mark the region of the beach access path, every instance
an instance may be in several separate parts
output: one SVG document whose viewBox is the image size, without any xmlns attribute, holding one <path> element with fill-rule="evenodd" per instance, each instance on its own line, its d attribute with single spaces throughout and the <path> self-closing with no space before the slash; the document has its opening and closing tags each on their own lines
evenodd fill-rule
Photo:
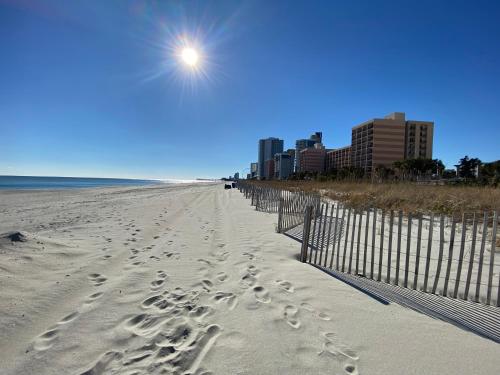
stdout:
<svg viewBox="0 0 500 375">
<path fill-rule="evenodd" d="M 500 366 L 500 344 L 393 303 L 386 305 L 313 267 L 299 262 L 300 243 L 274 231 L 277 215 L 256 212 L 236 189 L 225 190 L 220 183 L 46 191 L 0 191 L 0 374 L 13 374 L 249 374 L 496 374 Z"/>
</svg>

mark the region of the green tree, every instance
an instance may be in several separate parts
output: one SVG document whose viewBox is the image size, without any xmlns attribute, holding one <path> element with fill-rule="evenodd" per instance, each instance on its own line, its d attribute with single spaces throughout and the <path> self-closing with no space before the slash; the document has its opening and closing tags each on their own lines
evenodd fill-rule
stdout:
<svg viewBox="0 0 500 375">
<path fill-rule="evenodd" d="M 458 174 L 458 176 L 463 178 L 470 179 L 474 179 L 476 176 L 476 172 L 481 164 L 481 160 L 477 158 L 469 158 L 467 155 L 459 160 L 459 164 L 456 165 Z"/>
</svg>

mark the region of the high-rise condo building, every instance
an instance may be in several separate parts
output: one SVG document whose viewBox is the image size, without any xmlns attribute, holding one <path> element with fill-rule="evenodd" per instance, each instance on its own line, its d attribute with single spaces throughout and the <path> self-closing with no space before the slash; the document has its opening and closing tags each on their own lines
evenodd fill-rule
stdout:
<svg viewBox="0 0 500 375">
<path fill-rule="evenodd" d="M 252 179 L 257 177 L 258 165 L 258 163 L 251 163 L 250 166 L 250 178 L 252 178 Z"/>
<path fill-rule="evenodd" d="M 275 174 L 275 161 L 274 157 L 271 159 L 269 159 L 264 162 L 264 178 L 267 179 L 273 179 Z"/>
<path fill-rule="evenodd" d="M 283 140 L 273 137 L 268 138 L 259 140 L 258 153 L 258 171 L 257 171 L 259 179 L 263 179 L 272 177 L 274 173 L 274 167 L 270 175 L 268 174 L 269 170 L 266 170 L 264 164 L 268 160 L 273 160 L 274 164 L 274 154 L 283 152 Z"/>
<path fill-rule="evenodd" d="M 405 152 L 405 158 L 408 159 L 423 158 L 432 159 L 433 149 L 433 132 L 434 124 L 433 122 L 417 121 L 410 120 L 406 122 Z"/>
<path fill-rule="evenodd" d="M 419 157 L 432 158 L 433 122 L 416 121 L 410 120 L 406 121 L 404 113 L 396 112 L 381 119 L 372 119 L 352 128 L 351 157 L 351 165 L 363 169 L 367 175 L 370 175 L 376 166 L 381 165 L 389 167 L 396 161 L 411 158 Z"/>
<path fill-rule="evenodd" d="M 300 168 L 300 163 L 301 151 L 308 148 L 313 148 L 316 143 L 322 143 L 322 132 L 314 132 L 309 139 L 300 139 L 296 141 L 295 156 L 295 164 L 294 168 L 296 172 L 298 172 Z"/>
<path fill-rule="evenodd" d="M 316 143 L 313 148 L 307 148 L 300 151 L 300 163 L 299 172 L 325 172 L 325 167 L 326 151 L 324 147 L 321 143 Z"/>
<path fill-rule="evenodd" d="M 275 154 L 274 161 L 274 178 L 282 180 L 288 178 L 291 173 L 293 173 L 293 157 L 287 152 Z"/>
<path fill-rule="evenodd" d="M 326 157 L 326 171 L 330 171 L 334 169 L 338 170 L 342 168 L 351 166 L 351 146 L 347 146 L 341 148 L 335 149 L 327 152 Z"/>
</svg>

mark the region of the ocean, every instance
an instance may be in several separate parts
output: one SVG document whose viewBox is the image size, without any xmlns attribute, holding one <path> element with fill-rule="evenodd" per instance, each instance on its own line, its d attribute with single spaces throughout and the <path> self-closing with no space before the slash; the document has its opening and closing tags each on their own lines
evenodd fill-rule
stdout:
<svg viewBox="0 0 500 375">
<path fill-rule="evenodd" d="M 124 179 L 108 178 L 92 178 L 70 177 L 46 177 L 24 176 L 0 176 L 0 189 L 59 189 L 82 188 L 87 188 L 113 186 L 136 186 L 149 185 L 161 183 L 161 181 L 155 180 Z"/>
</svg>

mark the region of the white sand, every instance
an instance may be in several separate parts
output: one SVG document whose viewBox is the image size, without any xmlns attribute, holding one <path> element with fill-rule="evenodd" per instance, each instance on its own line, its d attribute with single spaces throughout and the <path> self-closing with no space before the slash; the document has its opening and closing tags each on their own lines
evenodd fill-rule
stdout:
<svg viewBox="0 0 500 375">
<path fill-rule="evenodd" d="M 50 192 L 0 192 L 0 232 L 22 231 L 25 242 L 13 242 L 7 238 L 0 239 L 0 374 L 287 374 L 497 374 L 500 367 L 500 345 L 448 324 L 393 304 L 386 306 L 308 265 L 298 262 L 299 243 L 273 231 L 277 216 L 254 211 L 240 193 L 234 190 L 226 191 L 219 185 L 205 186 L 185 185 L 169 187 L 114 188 Z"/>
</svg>

